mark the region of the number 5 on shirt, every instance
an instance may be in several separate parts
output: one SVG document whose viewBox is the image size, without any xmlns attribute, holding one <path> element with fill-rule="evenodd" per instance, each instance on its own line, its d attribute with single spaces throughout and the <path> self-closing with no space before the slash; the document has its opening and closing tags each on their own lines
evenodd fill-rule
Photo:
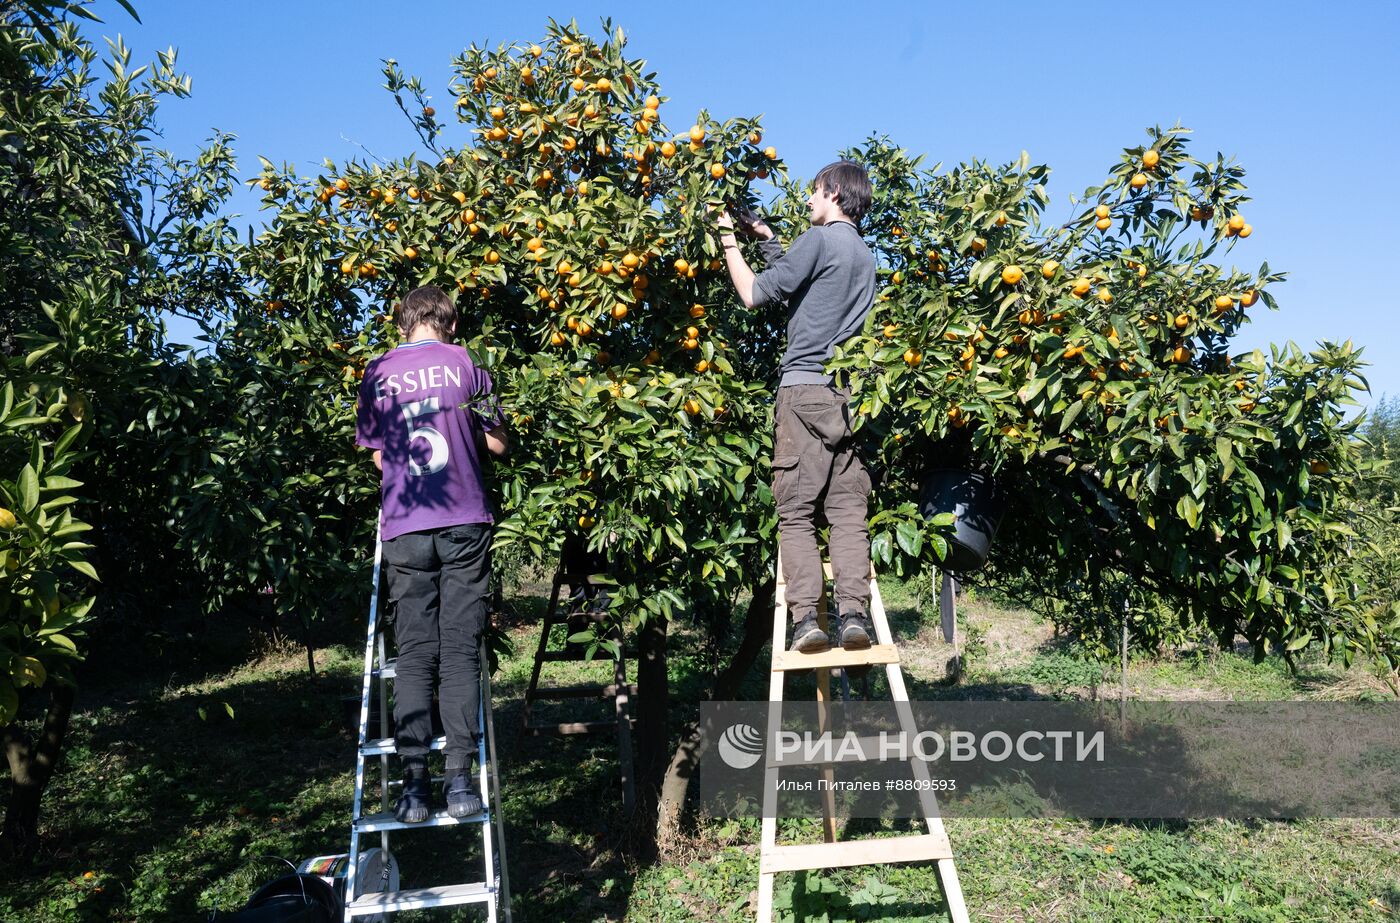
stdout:
<svg viewBox="0 0 1400 923">
<path fill-rule="evenodd" d="M 410 447 L 414 439 L 423 438 L 428 442 L 430 453 L 426 465 L 421 465 L 410 455 L 408 463 L 409 473 L 414 476 L 432 475 L 442 470 L 448 465 L 449 455 L 449 448 L 447 440 L 439 430 L 425 423 L 415 426 L 415 418 L 435 414 L 439 409 L 439 397 L 431 396 L 426 399 L 402 405 L 401 410 L 410 429 L 409 437 Z"/>
</svg>

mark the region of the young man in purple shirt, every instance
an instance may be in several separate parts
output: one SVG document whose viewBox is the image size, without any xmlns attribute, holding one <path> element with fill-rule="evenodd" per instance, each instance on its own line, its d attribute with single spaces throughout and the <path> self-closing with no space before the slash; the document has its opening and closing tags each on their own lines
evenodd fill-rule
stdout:
<svg viewBox="0 0 1400 923">
<path fill-rule="evenodd" d="M 395 307 L 395 321 L 404 342 L 369 364 L 359 390 L 356 444 L 373 450 L 373 460 L 382 472 L 380 537 L 390 596 L 395 604 L 396 672 L 394 698 L 397 750 L 405 770 L 404 788 L 394 811 L 401 822 L 420 823 L 429 817 L 431 796 L 427 759 L 431 737 L 431 705 L 436 678 L 446 741 L 444 794 L 450 816 L 463 817 L 479 812 L 483 805 L 471 777 L 472 760 L 477 750 L 481 634 L 484 626 L 489 579 L 492 516 L 483 481 L 481 450 L 503 456 L 509 444 L 490 376 L 475 365 L 465 349 L 448 341 L 455 335 L 457 311 L 453 301 L 439 288 L 427 286 L 412 291 Z"/>
</svg>

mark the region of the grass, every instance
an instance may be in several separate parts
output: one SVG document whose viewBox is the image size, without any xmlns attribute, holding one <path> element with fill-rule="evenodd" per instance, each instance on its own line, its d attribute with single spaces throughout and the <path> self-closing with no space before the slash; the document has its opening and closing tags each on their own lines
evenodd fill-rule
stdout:
<svg viewBox="0 0 1400 923">
<path fill-rule="evenodd" d="M 202 918 L 209 908 L 236 906 L 278 869 L 263 856 L 302 858 L 346 849 L 355 749 L 341 699 L 358 695 L 362 650 L 356 642 L 319 651 L 317 680 L 308 677 L 302 650 L 276 647 L 249 661 L 167 675 L 106 675 L 81 690 L 68 751 L 45 804 L 42 852 L 31 868 L 0 868 L 0 919 L 8 921 L 135 921 Z M 950 818 L 947 823 L 969 909 L 978 921 L 1375 921 L 1400 919 L 1400 820 L 1122 822 Z M 495 677 L 516 920 L 740 921 L 752 919 L 757 881 L 757 821 L 700 821 L 654 865 L 638 866 L 625 859 L 615 743 L 609 735 L 561 740 L 520 735 L 521 701 L 538 635 L 540 587 L 527 585 L 513 602 L 517 617 L 507 628 L 513 647 Z M 945 681 L 950 648 L 931 619 L 926 588 L 888 581 L 882 586 L 914 698 L 1110 698 L 1118 695 L 1118 672 L 1080 661 L 1030 612 L 974 601 L 964 605 L 967 669 L 958 685 Z M 1364 673 L 1306 660 L 1296 676 L 1276 657 L 1258 664 L 1236 653 L 1201 651 L 1133 661 L 1127 683 L 1135 697 L 1183 699 L 1369 699 L 1388 694 Z M 778 876 L 779 920 L 942 920 L 943 904 L 935 871 L 929 866 L 874 866 Z M 393 843 L 407 887 L 464 880 L 479 870 L 480 833 L 475 828 L 404 833 Z M 675 639 L 672 673 L 678 698 L 693 695 L 702 682 L 707 640 L 684 632 Z M 551 683 L 603 679 L 607 665 L 549 664 Z M 480 920 L 480 911 L 457 910 L 398 915 L 404 920 Z M 785 821 L 779 837 L 787 841 L 818 838 L 815 822 Z M 767 674 L 759 669 L 745 682 L 745 697 L 763 699 Z M 789 699 L 811 694 L 811 677 L 789 681 Z"/>
</svg>

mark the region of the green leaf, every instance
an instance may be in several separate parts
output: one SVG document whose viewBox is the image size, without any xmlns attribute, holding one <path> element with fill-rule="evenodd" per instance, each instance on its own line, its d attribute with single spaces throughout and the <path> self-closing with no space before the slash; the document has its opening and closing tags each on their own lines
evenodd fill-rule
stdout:
<svg viewBox="0 0 1400 923">
<path fill-rule="evenodd" d="M 1059 431 L 1062 434 L 1068 432 L 1077 417 L 1085 405 L 1085 401 L 1074 401 L 1070 406 L 1063 416 L 1060 424 Z"/>
<path fill-rule="evenodd" d="M 132 4 L 127 0 L 115 0 L 137 23 L 141 23 L 141 20 Z"/>
<path fill-rule="evenodd" d="M 1033 379 L 1018 391 L 1017 396 L 1020 401 L 1024 403 L 1030 403 L 1045 387 L 1048 382 L 1048 378 L 1037 377 Z"/>
<path fill-rule="evenodd" d="M 32 465 L 26 464 L 21 471 L 18 483 L 20 506 L 25 512 L 31 512 L 39 503 L 39 483 L 37 475 Z"/>
<path fill-rule="evenodd" d="M 75 643 L 66 635 L 59 633 L 47 635 L 45 640 L 49 643 L 65 649 L 73 654 L 77 654 L 77 648 Z"/>
<path fill-rule="evenodd" d="M 66 562 L 75 570 L 96 581 L 100 581 L 97 571 L 92 564 L 85 560 L 77 559 Z"/>
<path fill-rule="evenodd" d="M 38 688 L 43 686 L 47 680 L 48 674 L 42 662 L 31 656 L 25 656 L 18 659 L 12 669 L 12 674 L 19 686 L 28 685 Z"/>
<path fill-rule="evenodd" d="M 892 550 L 889 534 L 882 532 L 871 536 L 871 555 L 878 563 L 887 565 L 890 561 Z"/>
<path fill-rule="evenodd" d="M 63 433 L 54 445 L 53 450 L 53 458 L 56 461 L 68 451 L 76 441 L 83 430 L 83 425 L 80 423 L 72 426 Z"/>
<path fill-rule="evenodd" d="M 46 355 L 58 347 L 61 343 L 54 341 L 36 349 L 27 354 L 25 358 L 25 368 L 31 368 Z"/>
<path fill-rule="evenodd" d="M 923 541 L 922 532 L 914 522 L 907 520 L 903 520 L 896 525 L 896 537 L 899 547 L 907 554 L 912 557 L 918 557 L 922 549 Z"/>
<path fill-rule="evenodd" d="M 97 597 L 92 596 L 81 602 L 65 607 L 57 614 L 50 618 L 46 618 L 41 629 L 36 633 L 40 637 L 50 635 L 63 630 L 84 619 L 90 611 Z"/>
<path fill-rule="evenodd" d="M 1215 447 L 1216 453 L 1223 465 L 1229 466 L 1231 462 L 1233 451 L 1233 444 L 1231 440 L 1223 436 L 1218 436 L 1215 440 Z"/>
</svg>

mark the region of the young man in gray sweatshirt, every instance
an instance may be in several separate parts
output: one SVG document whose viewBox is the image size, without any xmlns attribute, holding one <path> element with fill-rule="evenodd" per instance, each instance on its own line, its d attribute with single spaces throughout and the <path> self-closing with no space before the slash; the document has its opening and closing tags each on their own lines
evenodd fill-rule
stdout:
<svg viewBox="0 0 1400 923">
<path fill-rule="evenodd" d="M 869 647 L 873 630 L 868 620 L 870 555 L 867 519 L 870 476 L 854 450 L 847 389 L 839 388 L 823 368 L 837 345 L 859 332 L 872 306 L 876 287 L 876 264 L 857 227 L 872 201 L 868 173 L 858 164 L 842 161 L 824 167 L 816 176 L 808 203 L 812 226 L 793 241 L 786 253 L 767 224 L 747 214 L 739 217 L 740 229 L 757 238 L 768 269 L 755 275 L 742 254 L 733 233 L 734 219 L 727 213 L 720 215 L 721 240 L 730 276 L 743 303 L 750 309 L 775 300 L 787 302 L 787 348 L 780 362 L 775 418 L 773 488 L 780 525 L 780 547 L 787 603 L 794 622 L 793 650 L 811 654 L 828 649 L 832 640 L 815 619 L 824 581 L 817 531 L 818 512 L 830 526 L 830 551 L 839 619 L 836 625 L 836 641 L 847 650 Z"/>
</svg>

